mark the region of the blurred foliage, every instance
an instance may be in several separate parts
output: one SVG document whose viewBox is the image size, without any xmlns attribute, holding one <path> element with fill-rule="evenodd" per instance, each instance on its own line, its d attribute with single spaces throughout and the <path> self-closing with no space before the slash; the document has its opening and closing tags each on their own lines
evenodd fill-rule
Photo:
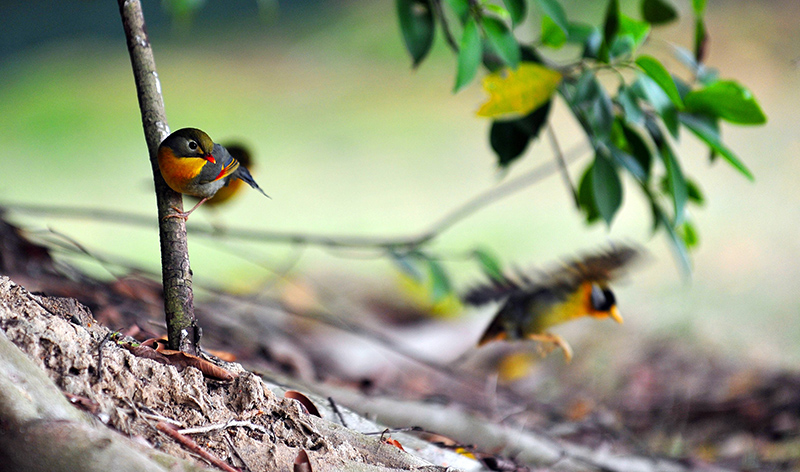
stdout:
<svg viewBox="0 0 800 472">
<path fill-rule="evenodd" d="M 639 53 L 654 28 L 678 20 L 678 11 L 669 0 L 641 0 L 641 20 L 622 14 L 618 0 L 608 1 L 604 16 L 596 25 L 570 21 L 562 3 L 556 0 L 536 0 L 531 11 L 524 0 L 496 2 L 468 0 L 397 0 L 401 31 L 415 67 L 419 66 L 432 46 L 434 34 L 438 27 L 456 57 L 455 93 L 471 83 L 482 67 L 487 73 L 483 83 L 490 97 L 477 114 L 492 119 L 490 142 L 500 168 L 507 168 L 521 160 L 530 141 L 537 138 L 548 120 L 552 100 L 563 100 L 581 127 L 594 152 L 594 159 L 586 166 L 575 192 L 587 224 L 602 221 L 610 227 L 624 202 L 626 181 L 632 181 L 651 209 L 654 233 L 662 230 L 668 236 L 686 273 L 690 270 L 688 250 L 697 245 L 700 237 L 687 209 L 690 204 L 701 205 L 704 201 L 699 184 L 685 175 L 680 156 L 673 152 L 684 128 L 707 144 L 711 161 L 720 156 L 750 181 L 755 177 L 721 138 L 720 121 L 741 125 L 764 125 L 766 118 L 753 94 L 738 81 L 719 78 L 717 72 L 703 64 L 707 39 L 704 17 L 705 1 L 693 0 L 692 9 L 695 25 L 691 51 L 675 46 L 672 52 L 687 69 L 691 78 L 688 82 L 666 67 L 659 58 Z M 515 28 L 539 21 L 539 36 L 531 41 L 516 38 Z M 607 75 L 616 79 L 614 84 L 608 84 Z"/>
</svg>

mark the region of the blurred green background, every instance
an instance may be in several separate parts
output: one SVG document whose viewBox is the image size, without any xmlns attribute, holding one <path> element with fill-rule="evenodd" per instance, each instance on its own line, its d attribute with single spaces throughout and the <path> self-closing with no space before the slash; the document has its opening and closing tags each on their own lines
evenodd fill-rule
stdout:
<svg viewBox="0 0 800 472">
<path fill-rule="evenodd" d="M 411 70 L 396 23 L 394 2 L 350 1 L 262 3 L 209 1 L 190 23 L 172 23 L 158 1 L 143 2 L 171 128 L 199 127 L 218 142 L 238 138 L 255 150 L 254 176 L 273 201 L 251 190 L 216 215 L 201 208 L 191 222 L 304 233 L 389 236 L 415 234 L 476 194 L 552 158 L 547 141 L 538 141 L 508 175 L 498 174 L 488 142 L 488 123 L 473 114 L 485 97 L 477 83 L 455 96 L 451 92 L 456 61 L 438 36 L 432 55 L 418 70 Z M 750 2 L 713 0 L 706 15 L 710 36 L 708 64 L 752 88 L 769 119 L 766 127 L 724 127 L 724 139 L 753 171 L 757 181 L 751 184 L 723 162 L 710 166 L 703 146 L 685 133 L 679 150 L 687 173 L 701 183 L 708 203 L 693 214 L 702 235 L 690 283 L 682 279 L 663 235 L 650 240 L 650 218 L 632 185 L 626 185 L 626 202 L 611 231 L 602 226 L 585 227 L 558 175 L 503 200 L 452 227 L 436 241 L 435 249 L 456 256 L 479 246 L 489 247 L 507 263 L 524 267 L 538 265 L 618 239 L 642 242 L 653 254 L 651 263 L 634 272 L 617 291 L 631 337 L 643 332 L 691 332 L 727 354 L 790 367 L 800 359 L 800 272 L 797 262 L 800 252 L 800 123 L 795 110 L 800 100 L 800 4 L 795 0 Z M 63 1 L 0 2 L 0 14 L 6 25 L 0 32 L 0 96 L 3 176 L 0 186 L 0 202 L 77 205 L 153 215 L 153 229 L 94 221 L 11 215 L 30 229 L 55 229 L 95 250 L 121 256 L 158 272 L 158 241 L 155 229 L 155 198 L 127 51 L 115 1 Z M 195 282 L 213 282 L 237 290 L 256 287 L 273 276 L 247 259 L 279 267 L 297 251 L 287 244 L 252 244 L 189 236 Z M 381 290 L 397 281 L 392 261 L 308 248 L 294 272 L 319 275 L 335 291 L 337 277 L 353 277 L 366 290 Z M 644 50 L 663 59 L 670 55 L 669 41 L 688 47 L 692 29 L 689 1 L 675 1 L 684 16 L 678 24 L 655 30 Z M 581 144 L 579 129 L 559 103 L 552 114 L 557 135 L 566 149 Z M 591 19 L 602 12 L 604 2 L 564 1 L 569 17 Z M 479 277 L 477 264 L 456 261 L 448 263 L 460 288 Z M 558 331 L 591 334 L 594 325 L 588 319 Z M 637 2 L 622 2 L 624 13 L 638 17 Z M 479 331 L 488 314 L 466 317 Z M 585 159 L 570 167 L 575 181 L 586 164 Z M 101 267 L 84 264 L 88 271 L 108 276 Z"/>
</svg>

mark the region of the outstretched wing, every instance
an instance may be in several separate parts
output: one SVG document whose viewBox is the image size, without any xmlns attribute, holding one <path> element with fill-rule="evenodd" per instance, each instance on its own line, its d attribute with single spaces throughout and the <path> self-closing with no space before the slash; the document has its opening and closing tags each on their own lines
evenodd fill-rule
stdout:
<svg viewBox="0 0 800 472">
<path fill-rule="evenodd" d="M 544 287 L 566 291 L 577 287 L 583 282 L 606 282 L 617 276 L 622 269 L 642 253 L 632 246 L 618 244 L 612 246 L 608 249 L 594 254 L 587 255 L 565 263 L 550 271 L 537 273 L 536 276 L 529 276 L 519 272 L 514 276 L 504 275 L 499 279 L 493 279 L 469 289 L 462 298 L 465 303 L 473 305 L 480 305 L 505 299 L 512 296 L 520 296 L 524 294 L 532 294 Z"/>
</svg>

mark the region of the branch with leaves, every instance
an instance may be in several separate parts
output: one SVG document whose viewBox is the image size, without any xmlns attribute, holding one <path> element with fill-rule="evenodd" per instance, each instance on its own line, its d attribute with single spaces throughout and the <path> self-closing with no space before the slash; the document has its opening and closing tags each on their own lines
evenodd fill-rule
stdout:
<svg viewBox="0 0 800 472">
<path fill-rule="evenodd" d="M 471 84 L 482 68 L 487 72 L 482 84 L 491 98 L 479 109 L 478 116 L 491 119 L 490 142 L 501 168 L 508 167 L 522 158 L 529 143 L 538 137 L 549 119 L 552 101 L 563 100 L 583 130 L 595 157 L 582 173 L 577 189 L 570 188 L 588 224 L 602 220 L 610 227 L 624 200 L 623 175 L 631 177 L 651 207 L 654 233 L 662 229 L 667 234 L 685 271 L 689 270 L 688 250 L 698 243 L 698 234 L 686 206 L 704 203 L 699 184 L 686 176 L 674 148 L 683 129 L 700 139 L 709 148 L 709 159 L 722 158 L 751 181 L 754 175 L 721 139 L 720 122 L 741 125 L 761 125 L 767 120 L 751 91 L 736 81 L 720 78 L 717 71 L 703 64 L 708 38 L 704 17 L 706 1 L 692 0 L 695 30 L 691 51 L 673 45 L 674 55 L 687 67 L 691 79 L 686 81 L 668 70 L 656 57 L 639 53 L 654 28 L 677 20 L 678 12 L 668 0 L 643 0 L 639 3 L 641 20 L 622 14 L 618 0 L 610 0 L 601 23 L 589 24 L 569 20 L 562 3 L 556 0 L 536 0 L 534 12 L 529 12 L 526 0 L 503 0 L 502 5 L 483 0 L 396 0 L 400 29 L 415 68 L 421 64 L 432 47 L 438 24 L 456 57 L 454 93 Z M 600 82 L 598 75 L 610 71 L 617 79 L 615 91 Z M 539 33 L 534 42 L 519 41 L 514 32 Z M 561 59 L 567 53 L 573 56 L 567 63 L 556 64 L 555 51 Z"/>
</svg>

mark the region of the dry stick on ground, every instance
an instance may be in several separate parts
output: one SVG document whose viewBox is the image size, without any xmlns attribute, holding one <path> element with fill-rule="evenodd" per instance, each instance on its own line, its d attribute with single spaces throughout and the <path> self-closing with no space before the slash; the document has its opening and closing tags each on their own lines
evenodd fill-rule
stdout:
<svg viewBox="0 0 800 472">
<path fill-rule="evenodd" d="M 134 75 L 144 130 L 154 177 L 158 214 L 164 297 L 169 348 L 195 354 L 198 332 L 194 315 L 192 284 L 185 221 L 180 218 L 164 218 L 176 208 L 182 210 L 182 196 L 168 187 L 161 174 L 157 162 L 157 152 L 160 142 L 168 135 L 168 127 L 152 50 L 146 33 L 141 3 L 137 0 L 118 0 Z"/>
<path fill-rule="evenodd" d="M 201 447 L 193 440 L 177 431 L 170 425 L 164 422 L 158 422 L 155 428 L 178 442 L 183 446 L 192 452 L 198 455 L 216 467 L 227 472 L 239 472 L 217 457 Z"/>
</svg>

